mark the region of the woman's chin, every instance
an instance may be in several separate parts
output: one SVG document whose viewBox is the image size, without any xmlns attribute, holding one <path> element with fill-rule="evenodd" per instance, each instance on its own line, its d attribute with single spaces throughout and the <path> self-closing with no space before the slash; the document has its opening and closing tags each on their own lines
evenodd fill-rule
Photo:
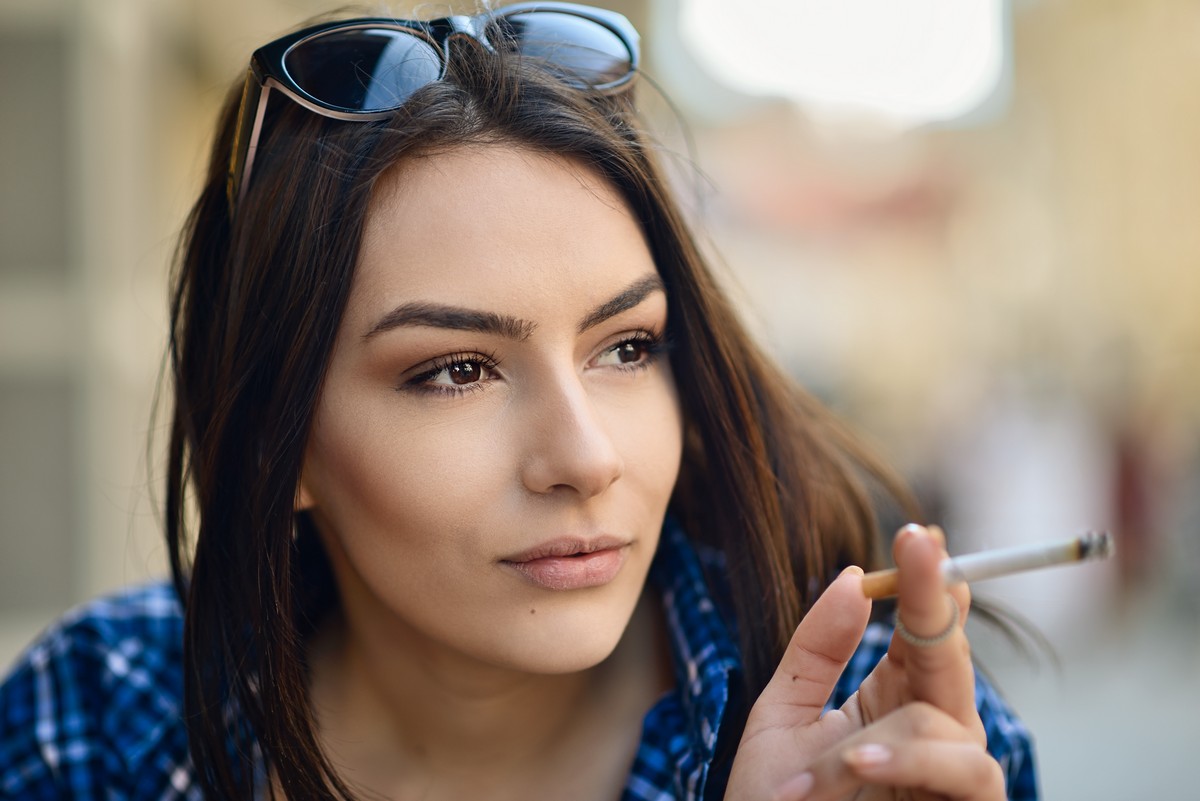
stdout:
<svg viewBox="0 0 1200 801">
<path fill-rule="evenodd" d="M 582 625 L 557 625 L 547 622 L 539 626 L 524 627 L 505 642 L 498 644 L 488 661 L 507 668 L 533 674 L 553 675 L 580 672 L 596 667 L 610 657 L 616 649 L 629 622 L 627 617 L 622 620 L 595 621 Z"/>
</svg>

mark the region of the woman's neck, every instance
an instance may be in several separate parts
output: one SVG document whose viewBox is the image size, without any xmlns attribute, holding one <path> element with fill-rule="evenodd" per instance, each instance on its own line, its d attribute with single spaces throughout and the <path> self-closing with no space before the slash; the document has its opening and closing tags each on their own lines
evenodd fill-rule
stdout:
<svg viewBox="0 0 1200 801">
<path fill-rule="evenodd" d="M 411 794 L 433 797 L 469 791 L 471 785 L 480 785 L 494 798 L 505 785 L 517 791 L 523 782 L 545 783 L 583 780 L 602 783 L 623 782 L 637 746 L 641 717 L 673 681 L 658 599 L 649 592 L 641 600 L 622 638 L 610 658 L 585 671 L 555 675 L 530 674 L 485 664 L 424 642 L 419 645 L 404 638 L 361 637 L 343 617 L 333 617 L 321 630 L 311 646 L 312 700 L 323 746 L 350 783 L 398 798 Z"/>
</svg>

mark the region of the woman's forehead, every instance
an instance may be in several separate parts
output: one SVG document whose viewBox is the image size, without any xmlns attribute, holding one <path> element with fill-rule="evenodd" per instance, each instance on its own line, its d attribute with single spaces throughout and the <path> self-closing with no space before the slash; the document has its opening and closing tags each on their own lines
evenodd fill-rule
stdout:
<svg viewBox="0 0 1200 801">
<path fill-rule="evenodd" d="M 547 183 L 561 184 L 562 189 L 573 188 L 578 195 L 575 201 L 599 200 L 624 213 L 628 212 L 616 189 L 594 169 L 578 158 L 539 151 L 513 142 L 466 144 L 407 157 L 385 171 L 376 185 L 368 212 L 368 227 L 399 215 L 427 221 L 446 216 L 461 226 L 462 217 L 474 212 L 482 223 L 507 207 L 514 209 L 530 204 L 547 191 Z M 561 215 L 568 216 L 576 209 L 571 205 L 557 209 Z"/>
<path fill-rule="evenodd" d="M 595 171 L 580 162 L 511 146 L 491 145 L 446 151 L 400 164 L 383 178 L 368 213 L 353 294 L 361 299 L 388 296 L 424 296 L 433 302 L 461 298 L 464 294 L 482 299 L 519 297 L 535 291 L 568 291 L 588 283 L 604 288 L 622 286 L 654 268 L 641 228 L 616 190 Z"/>
</svg>

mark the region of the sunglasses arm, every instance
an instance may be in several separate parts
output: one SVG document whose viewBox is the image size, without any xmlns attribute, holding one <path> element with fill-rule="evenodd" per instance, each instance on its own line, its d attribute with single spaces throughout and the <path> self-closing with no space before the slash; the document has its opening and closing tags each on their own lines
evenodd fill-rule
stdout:
<svg viewBox="0 0 1200 801">
<path fill-rule="evenodd" d="M 247 72 L 236 124 L 227 183 L 227 195 L 231 217 L 235 208 L 239 206 L 246 192 L 246 179 L 252 169 L 271 87 L 263 84 L 254 69 L 250 68 Z"/>
</svg>

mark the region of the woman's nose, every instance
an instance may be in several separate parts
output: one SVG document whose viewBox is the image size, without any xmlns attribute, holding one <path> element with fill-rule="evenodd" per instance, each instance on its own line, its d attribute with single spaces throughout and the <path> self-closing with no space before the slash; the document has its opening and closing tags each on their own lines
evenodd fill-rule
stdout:
<svg viewBox="0 0 1200 801">
<path fill-rule="evenodd" d="M 559 490 L 571 490 L 586 498 L 601 494 L 622 475 L 624 468 L 623 460 L 597 407 L 577 377 L 558 383 L 530 406 L 521 470 L 523 485 L 532 492 L 546 494 Z"/>
</svg>

